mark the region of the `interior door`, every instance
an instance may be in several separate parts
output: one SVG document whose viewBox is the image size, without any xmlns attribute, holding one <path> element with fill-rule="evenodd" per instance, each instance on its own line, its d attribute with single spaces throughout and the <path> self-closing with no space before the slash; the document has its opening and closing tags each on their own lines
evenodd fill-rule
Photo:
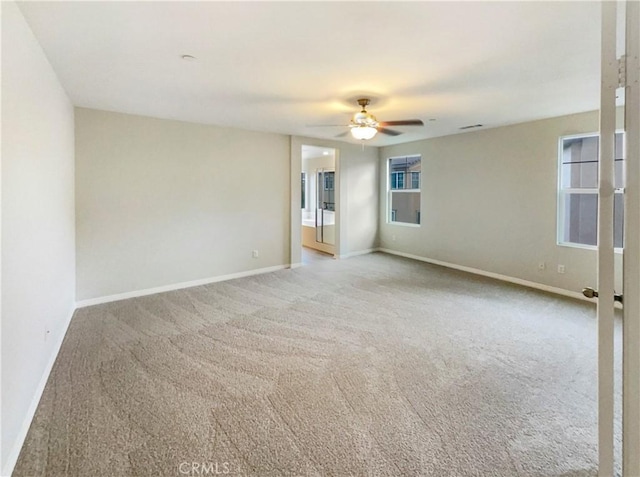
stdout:
<svg viewBox="0 0 640 477">
<path fill-rule="evenodd" d="M 625 213 L 623 272 L 624 305 L 623 314 L 623 427 L 622 444 L 623 454 L 622 463 L 623 477 L 640 476 L 640 59 L 640 1 L 626 1 L 625 55 L 621 77 L 624 87 L 625 109 L 626 159 Z"/>
<path fill-rule="evenodd" d="M 602 33 L 601 94 L 600 113 L 598 185 L 599 194 L 597 227 L 598 273 L 597 279 L 599 292 L 591 293 L 591 297 L 597 297 L 598 341 L 598 437 L 599 477 L 614 475 L 614 405 L 615 401 L 614 372 L 614 240 L 613 232 L 614 206 L 614 147 L 616 123 L 616 91 L 618 86 L 616 40 L 617 11 L 615 2 L 602 2 Z M 589 297 L 588 288 L 585 295 Z"/>
<path fill-rule="evenodd" d="M 614 303 L 619 302 L 623 307 L 622 370 L 622 476 L 627 477 L 640 477 L 640 119 L 640 95 L 639 91 L 640 73 L 640 1 L 602 2 L 601 102 L 600 111 L 598 233 L 598 292 L 585 288 L 585 295 L 598 298 L 598 417 L 599 477 L 614 475 Z M 616 96 L 624 98 L 625 164 L 624 171 L 625 183 L 622 195 L 618 189 L 618 197 L 622 197 L 624 209 L 623 272 L 622 286 L 625 293 L 614 292 L 614 260 L 615 156 Z M 625 40 L 623 46 L 616 44 L 620 26 L 618 18 L 625 18 Z M 623 15 L 619 15 L 618 8 L 624 8 Z M 619 59 L 619 49 L 625 52 Z"/>
</svg>

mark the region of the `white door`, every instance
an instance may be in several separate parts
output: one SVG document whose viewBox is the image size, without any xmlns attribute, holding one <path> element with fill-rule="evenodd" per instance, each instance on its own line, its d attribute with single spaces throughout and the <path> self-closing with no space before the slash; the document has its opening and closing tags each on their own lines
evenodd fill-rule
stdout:
<svg viewBox="0 0 640 477">
<path fill-rule="evenodd" d="M 602 2 L 602 37 L 599 186 L 598 226 L 598 386 L 599 476 L 612 476 L 614 470 L 614 301 L 623 301 L 623 384 L 622 467 L 623 477 L 640 477 L 640 120 L 640 100 L 639 87 L 640 65 L 638 58 L 640 50 L 640 2 L 632 0 L 625 2 Z M 626 182 L 624 192 L 624 214 L 623 293 L 614 294 L 614 242 L 613 238 L 614 198 L 614 156 L 616 121 L 616 92 L 625 99 L 625 144 Z M 618 8 L 625 9 L 625 56 L 619 61 L 616 49 Z"/>
<path fill-rule="evenodd" d="M 636 0 L 626 1 L 626 38 L 625 47 L 626 57 L 624 62 L 626 155 L 625 226 L 623 268 L 624 310 L 623 320 L 623 477 L 640 476 L 640 60 L 640 3 Z"/>
</svg>

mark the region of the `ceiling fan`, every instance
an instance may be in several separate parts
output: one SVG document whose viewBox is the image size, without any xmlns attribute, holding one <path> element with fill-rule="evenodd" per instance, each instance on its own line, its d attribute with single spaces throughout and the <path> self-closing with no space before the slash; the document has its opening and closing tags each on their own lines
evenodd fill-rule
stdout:
<svg viewBox="0 0 640 477">
<path fill-rule="evenodd" d="M 389 121 L 378 121 L 376 117 L 370 113 L 366 111 L 366 106 L 370 104 L 370 99 L 366 98 L 361 98 L 356 101 L 363 109 L 354 115 L 349 124 L 345 125 L 351 129 L 335 137 L 344 137 L 350 132 L 355 139 L 364 140 L 372 139 L 378 132 L 384 134 L 391 136 L 399 136 L 402 132 L 386 128 L 389 126 L 424 126 L 423 120 L 413 119 Z M 345 126 L 343 125 L 330 125 L 333 126 Z"/>
</svg>

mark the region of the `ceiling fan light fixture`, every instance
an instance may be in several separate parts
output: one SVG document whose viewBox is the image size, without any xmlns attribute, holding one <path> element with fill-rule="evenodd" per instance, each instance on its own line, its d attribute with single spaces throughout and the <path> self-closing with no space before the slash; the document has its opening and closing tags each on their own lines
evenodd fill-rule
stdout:
<svg viewBox="0 0 640 477">
<path fill-rule="evenodd" d="M 354 138 L 360 140 L 368 140 L 373 138 L 377 134 L 377 129 L 373 127 L 365 126 L 357 126 L 351 128 L 351 133 Z"/>
</svg>

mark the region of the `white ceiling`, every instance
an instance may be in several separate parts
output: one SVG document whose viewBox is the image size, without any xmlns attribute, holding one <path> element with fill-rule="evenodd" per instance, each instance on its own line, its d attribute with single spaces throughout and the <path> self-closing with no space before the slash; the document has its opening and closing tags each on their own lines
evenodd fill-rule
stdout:
<svg viewBox="0 0 640 477">
<path fill-rule="evenodd" d="M 380 120 L 421 118 L 426 126 L 395 128 L 406 133 L 396 137 L 378 135 L 370 144 L 379 146 L 460 132 L 459 127 L 478 123 L 492 127 L 599 108 L 599 41 L 600 7 L 598 2 L 255 2 L 20 2 L 20 7 L 75 105 L 85 107 L 279 133 L 331 138 L 347 129 L 336 127 L 306 127 L 313 124 L 346 124 L 358 107 L 354 100 L 363 95 L 373 98 L 369 110 Z M 182 54 L 195 55 L 196 61 L 183 61 Z"/>
<path fill-rule="evenodd" d="M 307 159 L 325 156 L 329 156 L 334 157 L 335 155 L 335 149 L 326 147 L 321 147 L 309 145 L 302 145 L 301 152 L 301 156 L 303 161 Z"/>
</svg>

